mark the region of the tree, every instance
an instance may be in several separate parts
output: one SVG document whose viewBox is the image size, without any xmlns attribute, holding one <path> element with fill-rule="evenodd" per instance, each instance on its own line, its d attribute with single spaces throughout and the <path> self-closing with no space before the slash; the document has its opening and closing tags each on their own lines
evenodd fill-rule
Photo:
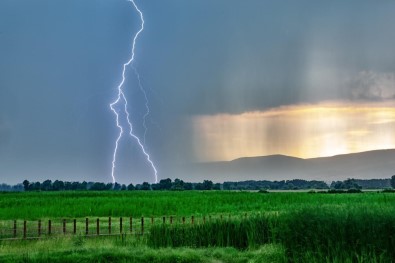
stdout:
<svg viewBox="0 0 395 263">
<path fill-rule="evenodd" d="M 390 183 L 393 188 L 395 188 L 395 175 L 393 175 L 390 180 Z"/>
<path fill-rule="evenodd" d="M 115 182 L 113 189 L 114 190 L 118 191 L 121 190 L 121 185 L 119 183 Z"/>
<path fill-rule="evenodd" d="M 121 191 L 125 191 L 126 189 L 126 185 L 124 184 L 122 184 L 121 189 Z"/>
<path fill-rule="evenodd" d="M 130 191 L 135 190 L 135 188 L 133 184 L 132 183 L 127 186 L 127 190 Z"/>
<path fill-rule="evenodd" d="M 330 184 L 330 188 L 337 189 L 342 189 L 344 188 L 343 183 L 342 181 L 332 181 L 331 186 Z"/>
<path fill-rule="evenodd" d="M 70 182 L 64 182 L 64 189 L 67 190 L 72 190 L 72 183 Z"/>
<path fill-rule="evenodd" d="M 213 186 L 213 182 L 209 180 L 204 180 L 203 183 L 203 190 L 212 190 Z"/>
<path fill-rule="evenodd" d="M 141 185 L 141 190 L 151 190 L 150 184 L 147 182 L 143 182 L 142 187 Z"/>
<path fill-rule="evenodd" d="M 194 189 L 197 190 L 204 190 L 203 185 L 202 183 L 197 183 L 196 185 L 195 183 Z"/>
<path fill-rule="evenodd" d="M 40 186 L 41 186 L 40 182 L 36 182 L 33 184 L 34 183 L 30 184 L 29 188 L 30 186 L 31 190 L 38 191 L 40 191 Z"/>
<path fill-rule="evenodd" d="M 24 180 L 23 183 L 22 182 L 25 191 L 29 191 L 29 186 L 30 182 L 28 180 Z"/>
<path fill-rule="evenodd" d="M 172 190 L 176 190 L 181 191 L 179 190 L 184 190 L 184 181 L 180 179 L 176 178 L 178 179 L 175 179 L 174 184 L 173 182 Z"/>
<path fill-rule="evenodd" d="M 88 190 L 88 183 L 85 181 L 84 181 L 80 184 L 79 182 L 78 184 L 79 188 L 77 189 L 82 190 Z"/>
<path fill-rule="evenodd" d="M 172 186 L 172 182 L 170 178 L 166 178 L 168 179 L 164 179 L 160 180 L 159 185 L 159 189 L 162 190 L 170 190 Z"/>
<path fill-rule="evenodd" d="M 214 183 L 213 190 L 221 190 L 221 184 L 220 183 L 216 183 L 215 185 Z"/>
<path fill-rule="evenodd" d="M 345 187 L 345 189 L 361 189 L 361 188 L 357 183 L 355 180 L 356 179 L 348 179 L 343 182 Z"/>
<path fill-rule="evenodd" d="M 52 190 L 52 181 L 50 180 L 45 180 L 41 185 L 41 190 L 46 191 L 48 191 Z"/>
<path fill-rule="evenodd" d="M 107 185 L 103 183 L 95 182 L 97 183 L 95 183 L 91 186 L 90 190 L 95 191 L 99 191 L 108 190 L 107 187 Z"/>
<path fill-rule="evenodd" d="M 184 187 L 183 185 L 184 189 L 185 190 L 193 190 L 193 184 L 191 183 L 184 183 Z"/>
<path fill-rule="evenodd" d="M 60 180 L 55 180 L 53 184 L 52 185 L 52 190 L 57 191 L 64 190 L 64 182 Z"/>
<path fill-rule="evenodd" d="M 151 184 L 151 189 L 154 190 L 161 190 L 160 185 L 159 183 L 153 183 L 155 184 Z"/>
</svg>

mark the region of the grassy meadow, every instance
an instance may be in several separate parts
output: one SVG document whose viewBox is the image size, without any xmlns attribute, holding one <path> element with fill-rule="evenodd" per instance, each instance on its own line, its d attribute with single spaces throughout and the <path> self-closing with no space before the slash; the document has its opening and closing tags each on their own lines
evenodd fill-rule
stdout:
<svg viewBox="0 0 395 263">
<path fill-rule="evenodd" d="M 265 194 L 255 192 L 217 191 L 129 191 L 73 192 L 20 192 L 0 193 L 0 220 L 11 220 L 18 219 L 33 220 L 49 218 L 53 219 L 61 218 L 107 217 L 132 216 L 136 217 L 145 216 L 189 216 L 193 215 L 197 216 L 215 214 L 230 214 L 235 215 L 247 212 L 281 212 L 310 207 L 329 207 L 334 209 L 359 207 L 374 208 L 385 208 L 392 207 L 395 203 L 395 194 L 372 193 L 354 194 L 319 194 L 286 192 Z"/>
<path fill-rule="evenodd" d="M 290 192 L 272 193 L 213 191 L 156 192 L 132 191 L 118 192 L 46 192 L 4 193 L 0 194 L 0 228 L 15 219 L 24 220 L 52 219 L 56 220 L 75 218 L 80 221 L 86 217 L 104 219 L 110 217 L 157 217 L 153 225 L 148 223 L 149 227 L 145 235 L 126 235 L 91 237 L 87 238 L 83 234 L 59 236 L 37 240 L 0 241 L 0 262 L 393 262 L 395 253 L 395 194 L 372 192 L 353 194 L 299 193 Z M 185 216 L 189 223 L 161 224 L 161 216 L 172 216 L 178 219 Z M 190 223 L 191 215 L 196 218 L 195 223 Z M 203 223 L 203 216 L 208 220 Z"/>
</svg>

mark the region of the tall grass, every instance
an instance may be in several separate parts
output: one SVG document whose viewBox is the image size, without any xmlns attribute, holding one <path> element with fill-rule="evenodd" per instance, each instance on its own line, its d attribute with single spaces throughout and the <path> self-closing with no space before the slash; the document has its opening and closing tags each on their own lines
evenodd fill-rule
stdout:
<svg viewBox="0 0 395 263">
<path fill-rule="evenodd" d="M 153 227 L 148 238 L 148 244 L 153 247 L 226 247 L 230 246 L 241 249 L 254 248 L 269 243 L 278 244 L 284 247 L 289 260 L 295 262 L 391 262 L 395 257 L 395 209 L 368 209 L 358 206 L 351 209 L 331 209 L 327 208 L 313 209 L 308 207 L 275 215 L 262 215 L 244 219 L 235 219 L 228 221 L 217 220 L 205 224 L 193 225 L 158 225 Z"/>
<path fill-rule="evenodd" d="M 269 243 L 273 238 L 270 231 L 274 217 L 262 216 L 247 219 L 229 220 L 223 220 L 217 219 L 204 224 L 188 225 L 158 225 L 151 228 L 148 240 L 148 245 L 155 247 L 179 247 L 184 246 L 197 248 L 202 247 L 233 247 L 243 249 L 257 245 Z M 259 228 L 259 234 L 257 231 Z"/>
<path fill-rule="evenodd" d="M 342 208 L 334 209 L 327 208 L 319 209 L 303 209 L 285 214 L 281 219 L 280 227 L 278 231 L 279 242 L 285 246 L 289 258 L 301 259 L 305 256 L 306 252 L 310 252 L 311 256 L 317 255 L 320 258 L 324 258 L 330 262 L 337 261 L 342 262 L 348 258 L 352 258 L 354 262 L 366 258 L 375 258 L 380 261 L 387 262 L 391 259 L 395 259 L 395 208 L 382 209 L 361 207 L 355 207 L 347 209 Z"/>
</svg>

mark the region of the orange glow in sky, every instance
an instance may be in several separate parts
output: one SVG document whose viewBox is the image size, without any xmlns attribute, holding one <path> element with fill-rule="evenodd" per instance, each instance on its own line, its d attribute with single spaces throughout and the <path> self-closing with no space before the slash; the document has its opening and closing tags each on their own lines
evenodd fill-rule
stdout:
<svg viewBox="0 0 395 263">
<path fill-rule="evenodd" d="M 310 158 L 336 155 L 380 149 L 388 149 L 395 148 L 395 107 L 390 104 L 377 104 L 322 103 L 311 105 L 301 105 L 276 108 L 265 111 L 248 112 L 235 115 L 225 114 L 198 116 L 193 119 L 195 157 L 199 161 L 212 161 L 231 160 L 236 158 L 280 154 L 304 158 Z"/>
</svg>

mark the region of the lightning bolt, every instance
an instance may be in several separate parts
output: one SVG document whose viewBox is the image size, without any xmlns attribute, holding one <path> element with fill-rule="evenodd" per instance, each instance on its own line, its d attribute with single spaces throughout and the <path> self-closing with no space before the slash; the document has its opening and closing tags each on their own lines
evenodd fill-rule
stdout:
<svg viewBox="0 0 395 263">
<path fill-rule="evenodd" d="M 158 179 L 157 170 L 150 156 L 145 149 L 138 136 L 133 133 L 133 126 L 130 120 L 130 115 L 128 111 L 128 102 L 123 90 L 123 86 L 126 79 L 125 75 L 127 67 L 133 63 L 135 55 L 135 49 L 136 41 L 141 33 L 144 29 L 144 19 L 143 14 L 134 1 L 135 0 L 127 0 L 132 3 L 135 9 L 139 14 L 141 22 L 141 26 L 137 33 L 134 35 L 132 45 L 131 57 L 127 62 L 123 64 L 122 79 L 120 83 L 117 88 L 117 96 L 115 100 L 110 104 L 110 108 L 116 117 L 116 125 L 119 130 L 119 134 L 115 142 L 115 147 L 113 153 L 112 165 L 111 176 L 114 184 L 116 181 L 115 176 L 115 172 L 118 149 L 119 143 L 124 133 L 124 127 L 120 123 L 119 113 L 115 107 L 119 104 L 123 105 L 123 110 L 125 114 L 128 125 L 130 137 L 136 141 L 142 152 L 145 156 L 147 161 L 151 167 L 154 173 L 156 184 Z M 144 89 L 141 84 L 140 77 L 135 67 L 132 64 L 132 66 L 137 77 L 140 89 L 142 90 L 145 97 L 146 101 L 145 105 L 147 110 L 144 116 L 144 120 L 143 124 L 145 129 L 144 138 L 145 141 L 146 128 L 145 119 L 149 113 L 148 99 Z"/>
<path fill-rule="evenodd" d="M 136 68 L 132 65 L 132 67 L 137 77 L 139 87 L 144 96 L 145 100 L 145 105 L 146 111 L 144 115 L 143 116 L 143 122 L 144 134 L 143 138 L 144 146 L 146 143 L 146 134 L 148 129 L 146 124 L 146 120 L 149 114 L 150 114 L 149 103 L 146 91 L 145 90 L 142 85 L 141 81 L 140 76 Z"/>
</svg>

